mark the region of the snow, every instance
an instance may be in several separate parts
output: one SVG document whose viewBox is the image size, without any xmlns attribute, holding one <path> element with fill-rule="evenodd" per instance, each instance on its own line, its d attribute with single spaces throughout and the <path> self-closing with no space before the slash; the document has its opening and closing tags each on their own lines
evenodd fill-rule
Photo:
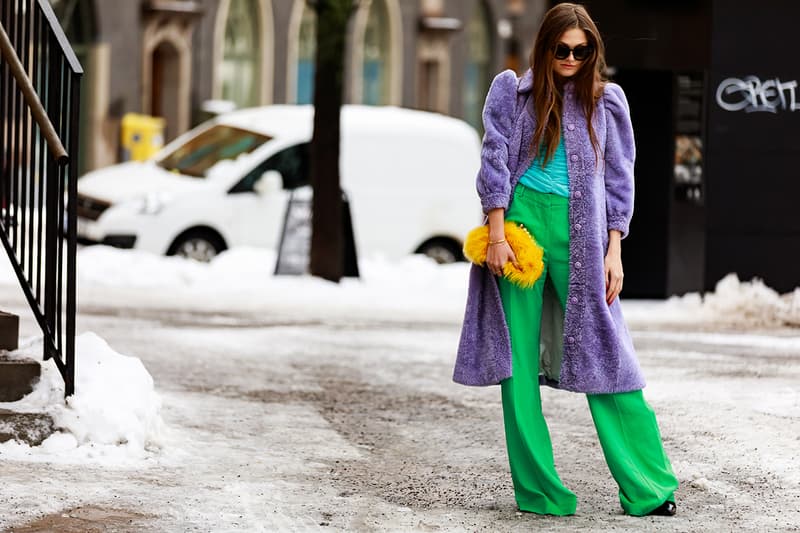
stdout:
<svg viewBox="0 0 800 533">
<path fill-rule="evenodd" d="M 749 329 L 763 327 L 800 326 L 800 286 L 789 293 L 782 295 L 764 284 L 762 280 L 755 278 L 749 281 L 741 281 L 735 273 L 730 273 L 715 284 L 715 290 L 704 294 L 693 292 L 679 297 L 674 296 L 664 301 L 623 301 L 627 320 L 639 323 L 646 323 L 650 322 L 687 324 L 700 323 L 735 326 L 742 326 Z"/>
<path fill-rule="evenodd" d="M 666 341 L 680 336 L 684 341 L 688 341 L 700 346 L 704 345 L 721 346 L 748 346 L 768 349 L 773 357 L 781 355 L 788 357 L 796 357 L 800 350 L 800 336 L 778 336 L 761 334 L 739 333 L 710 333 L 679 331 L 662 330 L 657 332 L 641 331 L 636 334 L 638 338 Z M 703 357 L 708 357 L 709 354 L 701 352 Z"/>
<path fill-rule="evenodd" d="M 337 284 L 310 276 L 273 276 L 276 254 L 271 250 L 241 247 L 225 251 L 207 265 L 177 257 L 166 257 L 135 250 L 123 250 L 102 246 L 82 248 L 78 254 L 78 275 L 79 305 L 111 305 L 127 308 L 162 308 L 198 311 L 244 313 L 257 311 L 280 313 L 288 317 L 323 318 L 348 314 L 354 319 L 375 319 L 399 321 L 424 318 L 429 320 L 457 322 L 463 317 L 469 264 L 438 265 L 424 256 L 412 255 L 394 261 L 378 255 L 362 258 L 359 263 L 361 278 L 346 278 Z M 759 280 L 741 281 L 731 273 L 717 283 L 714 291 L 705 294 L 691 293 L 662 301 L 622 299 L 626 319 L 632 327 L 645 329 L 654 325 L 695 326 L 701 325 L 754 328 L 800 327 L 800 287 L 782 296 Z M 0 273 L 0 283 L 15 284 L 15 275 L 4 260 Z M 770 338 L 763 342 L 777 342 Z"/>
<path fill-rule="evenodd" d="M 726 321 L 753 326 L 768 326 L 776 324 L 794 326 L 800 326 L 800 287 L 783 296 L 767 286 L 759 279 L 755 279 L 750 282 L 741 282 L 736 275 L 730 274 L 718 282 L 713 293 L 707 295 L 703 302 L 705 312 L 713 316 L 724 316 Z"/>
<path fill-rule="evenodd" d="M 278 309 L 282 312 L 321 315 L 348 311 L 358 316 L 383 316 L 398 319 L 421 316 L 451 321 L 461 320 L 465 301 L 469 264 L 438 265 L 426 257 L 414 255 L 393 261 L 377 255 L 363 259 L 359 263 L 361 278 L 345 279 L 338 285 L 309 276 L 273 277 L 275 253 L 269 249 L 237 248 L 224 252 L 208 265 L 173 257 L 161 257 L 142 252 L 97 246 L 80 250 L 78 261 L 79 283 L 89 293 L 102 286 L 104 299 L 111 288 L 158 288 L 162 297 L 157 301 L 195 309 L 242 311 L 262 309 Z M 735 274 L 729 274 L 717 283 L 714 291 L 705 294 L 693 293 L 660 301 L 622 300 L 627 320 L 636 325 L 661 324 L 709 324 L 754 327 L 800 326 L 800 288 L 782 296 L 759 280 L 740 281 Z M 144 300 L 128 293 L 118 299 L 133 305 L 156 305 L 150 292 Z"/>
<path fill-rule="evenodd" d="M 101 305 L 111 300 L 127 307 L 159 307 L 226 312 L 272 311 L 286 316 L 317 317 L 341 316 L 345 312 L 354 318 L 379 318 L 395 320 L 406 320 L 423 317 L 439 320 L 457 320 L 463 313 L 468 268 L 467 264 L 439 265 L 425 256 L 413 255 L 394 261 L 377 256 L 360 262 L 361 277 L 357 279 L 346 278 L 337 284 L 310 276 L 273 276 L 276 254 L 268 249 L 238 248 L 224 252 L 207 265 L 175 257 L 160 257 L 143 252 L 95 246 L 81 250 L 78 259 L 80 303 Z"/>
<path fill-rule="evenodd" d="M 260 162 L 264 160 L 264 149 L 257 148 L 251 151 L 242 153 L 233 158 L 224 158 L 219 160 L 206 170 L 205 175 L 206 179 L 211 180 L 221 180 L 230 181 L 231 177 L 238 178 L 245 175 Z"/>
<path fill-rule="evenodd" d="M 160 414 L 161 400 L 154 388 L 153 379 L 138 358 L 119 354 L 97 335 L 87 332 L 76 337 L 76 393 L 65 401 L 62 378 L 53 364 L 42 365 L 42 375 L 31 394 L 17 402 L 0 403 L 0 408 L 21 412 L 50 414 L 58 431 L 37 447 L 11 441 L 0 444 L 0 459 L 44 461 L 60 460 L 70 462 L 88 460 L 97 460 L 105 463 L 124 464 L 147 457 L 160 448 L 165 437 L 165 427 Z M 42 351 L 41 338 L 23 342 L 23 347 L 8 355 L 12 358 L 26 358 L 39 359 Z"/>
<path fill-rule="evenodd" d="M 207 265 L 177 257 L 162 257 L 139 251 L 96 246 L 81 249 L 78 256 L 80 306 L 108 306 L 137 309 L 158 308 L 176 310 L 242 313 L 254 312 L 308 320 L 390 321 L 458 323 L 463 313 L 469 264 L 438 265 L 424 256 L 409 256 L 395 262 L 375 255 L 360 262 L 361 279 L 344 279 L 339 285 L 309 276 L 272 276 L 276 254 L 268 249 L 240 248 L 226 251 Z M 32 394 L 15 404 L 0 404 L 0 408 L 49 413 L 60 430 L 36 449 L 15 443 L 0 444 L 0 457 L 30 460 L 97 460 L 123 465 L 158 453 L 168 439 L 160 414 L 161 402 L 151 377 L 138 358 L 119 354 L 95 334 L 83 333 L 77 337 L 76 394 L 63 404 L 63 385 L 54 365 L 43 365 L 43 376 Z M 720 356 L 702 350 L 702 346 L 757 346 L 776 356 L 795 356 L 800 348 L 800 336 L 686 332 L 679 328 L 688 324 L 718 324 L 767 327 L 800 326 L 800 289 L 782 297 L 759 280 L 744 282 L 731 274 L 718 283 L 715 291 L 701 296 L 695 293 L 662 301 L 624 301 L 625 315 L 634 328 L 647 328 L 655 324 L 674 324 L 678 330 L 639 331 L 636 338 L 664 343 L 678 337 L 699 347 L 697 352 L 685 352 L 683 357 L 710 360 Z M 788 387 L 752 400 L 759 412 L 791 417 L 800 404 L 798 392 Z M 40 359 L 41 340 L 29 342 L 13 355 Z M 8 265 L 0 270 L 0 283 L 17 283 Z"/>
<path fill-rule="evenodd" d="M 208 113 L 216 114 L 228 113 L 234 111 L 236 108 L 236 103 L 229 100 L 211 99 L 209 100 L 205 100 L 201 105 L 201 110 Z"/>
<path fill-rule="evenodd" d="M 175 257 L 162 257 L 139 251 L 94 246 L 81 249 L 78 256 L 80 306 L 96 305 L 145 308 L 150 307 L 222 311 L 262 310 L 279 312 L 284 316 L 308 316 L 311 308 L 315 316 L 350 316 L 355 320 L 381 318 L 396 320 L 415 320 L 421 317 L 447 316 L 452 321 L 462 310 L 452 302 L 463 302 L 466 285 L 467 266 L 462 264 L 442 266 L 423 256 L 410 256 L 396 263 L 377 257 L 361 263 L 362 279 L 344 279 L 339 285 L 309 276 L 273 277 L 275 253 L 268 250 L 244 248 L 227 251 L 208 264 Z M 14 442 L 0 444 L 0 459 L 67 462 L 87 460 L 120 465 L 131 464 L 159 453 L 166 440 L 166 429 L 160 416 L 161 399 L 155 391 L 152 378 L 139 359 L 117 353 L 95 334 L 87 332 L 76 337 L 76 394 L 63 403 L 63 382 L 54 365 L 43 364 L 42 377 L 32 393 L 19 402 L 0 404 L 0 408 L 24 412 L 44 412 L 51 415 L 59 431 L 35 448 Z M 41 338 L 29 340 L 11 356 L 41 359 Z M 0 283 L 12 285 L 17 281 L 5 261 L 0 273 Z"/>
<path fill-rule="evenodd" d="M 201 190 L 210 186 L 207 180 L 172 173 L 159 166 L 152 161 L 140 162 L 132 161 L 103 168 L 90 172 L 82 177 L 79 184 L 79 193 L 114 203 L 130 202 L 142 200 L 150 194 L 159 194 L 176 196 Z"/>
<path fill-rule="evenodd" d="M 800 494 L 800 470 L 795 457 L 800 416 L 798 308 L 798 291 L 780 296 L 758 280 L 742 281 L 732 275 L 721 280 L 715 291 L 658 301 L 622 301 L 649 383 L 645 393 L 658 414 L 661 430 L 681 484 L 678 516 L 670 522 L 641 522 L 619 514 L 614 483 L 608 476 L 583 397 L 544 389 L 544 405 L 564 479 L 581 494 L 581 514 L 563 522 L 543 517 L 535 523 L 527 515 L 508 523 L 514 512 L 502 434 L 502 415 L 496 389 L 463 388 L 447 382 L 466 296 L 468 264 L 439 265 L 420 255 L 391 260 L 377 256 L 361 258 L 361 278 L 334 283 L 307 276 L 273 277 L 275 254 L 267 250 L 240 248 L 227 251 L 208 264 L 98 246 L 81 249 L 78 256 L 79 327 L 102 332 L 113 346 L 91 332 L 78 335 L 77 394 L 64 404 L 62 379 L 48 362 L 34 392 L 23 400 L 0 408 L 50 413 L 61 430 L 35 449 L 16 443 L 0 444 L 0 457 L 6 488 L 0 491 L 0 528 L 86 504 L 150 513 L 158 520 L 149 530 L 317 530 L 320 523 L 331 521 L 333 529 L 451 530 L 548 528 L 640 531 L 765 530 L 795 526 L 800 518 L 792 508 Z M 16 280 L 8 266 L 0 263 L 0 297 L 13 306 Z M 41 341 L 31 338 L 14 355 L 41 359 Z"/>
</svg>

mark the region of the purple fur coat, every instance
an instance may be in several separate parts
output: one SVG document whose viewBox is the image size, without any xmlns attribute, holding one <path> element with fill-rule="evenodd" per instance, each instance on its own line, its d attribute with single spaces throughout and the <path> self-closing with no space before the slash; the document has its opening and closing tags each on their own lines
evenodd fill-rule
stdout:
<svg viewBox="0 0 800 533">
<path fill-rule="evenodd" d="M 645 384 L 621 310 L 618 297 L 609 306 L 605 300 L 604 259 L 608 244 L 608 231 L 614 228 L 626 236 L 633 208 L 633 174 L 635 146 L 627 101 L 621 87 L 608 82 L 594 112 L 592 123 L 602 151 L 597 159 L 589 137 L 585 115 L 577 102 L 573 84 L 569 81 L 564 88 L 562 131 L 567 155 L 569 180 L 570 271 L 566 311 L 562 311 L 553 289 L 545 286 L 541 337 L 542 381 L 562 389 L 586 393 L 615 393 L 641 389 Z M 483 111 L 485 129 L 477 187 L 484 212 L 497 207 L 507 208 L 518 180 L 533 161 L 528 153 L 535 127 L 535 114 L 531 97 L 532 73 L 530 69 L 519 79 L 511 69 L 500 73 L 492 82 Z M 512 375 L 510 339 L 496 279 L 487 268 L 471 265 L 468 297 L 453 379 L 464 385 L 493 385 Z"/>
</svg>

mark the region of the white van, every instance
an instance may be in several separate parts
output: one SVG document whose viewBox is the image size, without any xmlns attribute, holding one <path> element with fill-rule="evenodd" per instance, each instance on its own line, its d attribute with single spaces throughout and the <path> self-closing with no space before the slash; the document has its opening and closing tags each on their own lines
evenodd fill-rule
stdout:
<svg viewBox="0 0 800 533">
<path fill-rule="evenodd" d="M 308 147 L 312 134 L 313 106 L 274 105 L 232 112 L 208 121 L 174 140 L 150 161 L 122 163 L 86 174 L 78 182 L 78 235 L 81 242 L 94 242 L 170 255 L 177 254 L 205 261 L 229 247 L 244 246 L 275 248 L 279 242 L 289 191 L 309 183 Z M 349 199 L 358 254 L 381 253 L 391 258 L 415 252 L 426 253 L 443 263 L 460 259 L 462 240 L 467 231 L 481 222 L 481 212 L 473 184 L 480 162 L 480 140 L 475 130 L 463 121 L 437 114 L 393 107 L 344 106 L 342 110 L 341 184 Z"/>
</svg>

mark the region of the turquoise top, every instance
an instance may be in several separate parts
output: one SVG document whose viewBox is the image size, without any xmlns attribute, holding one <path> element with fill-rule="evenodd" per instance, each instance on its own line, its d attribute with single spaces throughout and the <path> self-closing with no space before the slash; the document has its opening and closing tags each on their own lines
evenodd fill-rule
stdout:
<svg viewBox="0 0 800 533">
<path fill-rule="evenodd" d="M 543 167 L 542 162 L 544 158 L 544 150 L 540 148 L 539 152 L 531 165 L 520 178 L 519 182 L 526 186 L 541 192 L 556 194 L 565 197 L 569 197 L 569 193 L 567 161 L 562 133 L 557 147 L 551 160 Z"/>
</svg>

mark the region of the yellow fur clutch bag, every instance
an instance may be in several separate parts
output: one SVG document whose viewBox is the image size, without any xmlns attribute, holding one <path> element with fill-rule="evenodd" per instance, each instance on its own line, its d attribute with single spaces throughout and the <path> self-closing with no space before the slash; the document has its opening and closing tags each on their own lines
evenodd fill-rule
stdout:
<svg viewBox="0 0 800 533">
<path fill-rule="evenodd" d="M 507 220 L 504 224 L 505 238 L 516 257 L 519 268 L 510 262 L 506 263 L 503 269 L 504 276 L 511 282 L 523 288 L 528 288 L 533 286 L 542 274 L 543 268 L 543 251 L 533 237 L 523 225 Z M 466 258 L 480 267 L 485 265 L 488 247 L 488 225 L 484 225 L 471 230 L 465 239 L 463 251 Z"/>
</svg>

